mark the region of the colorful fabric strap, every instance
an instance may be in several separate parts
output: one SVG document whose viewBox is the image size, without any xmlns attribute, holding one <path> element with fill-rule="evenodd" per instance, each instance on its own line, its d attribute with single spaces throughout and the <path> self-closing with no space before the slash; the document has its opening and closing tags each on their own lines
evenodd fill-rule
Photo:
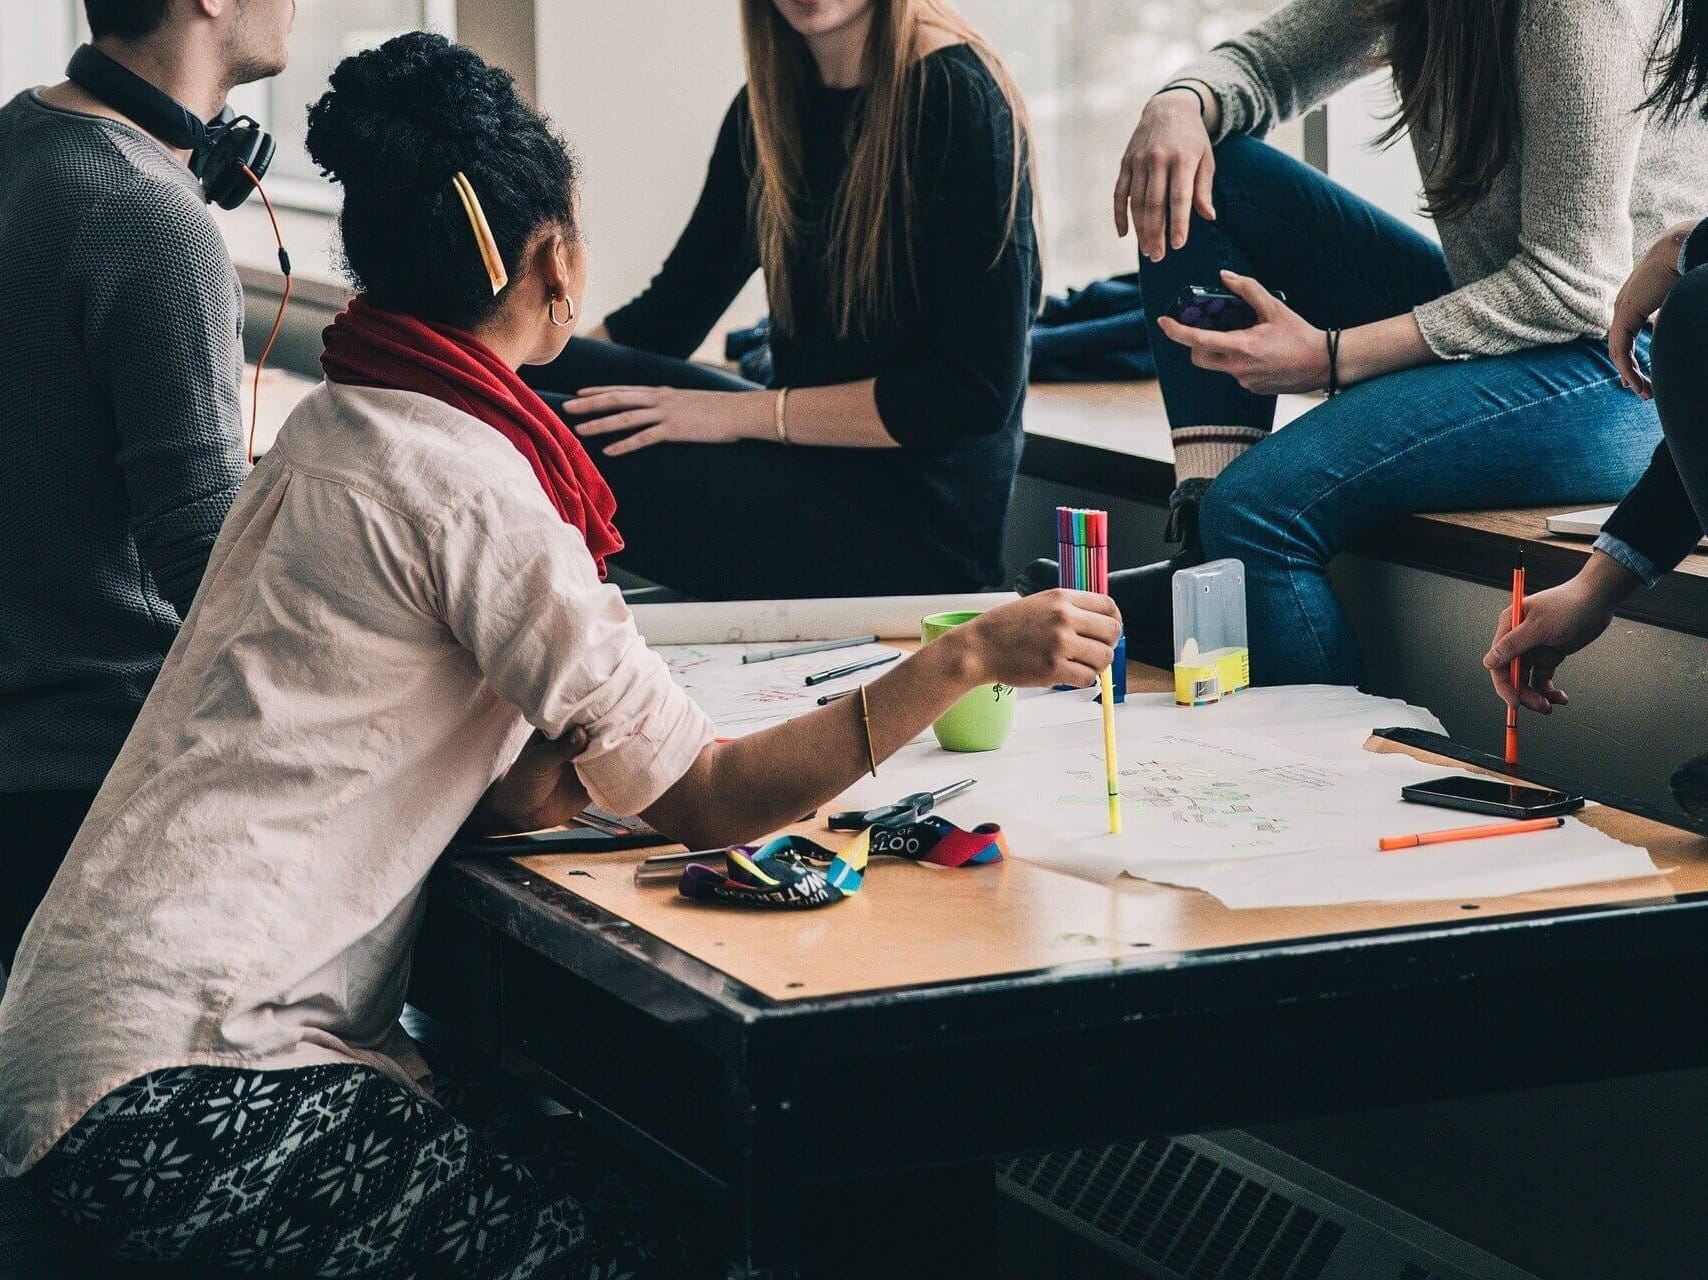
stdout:
<svg viewBox="0 0 1708 1280">
<path fill-rule="evenodd" d="M 725 868 L 693 862 L 684 868 L 678 892 L 691 899 L 767 909 L 803 909 L 828 905 L 860 891 L 870 856 L 891 856 L 953 868 L 990 864 L 1002 859 L 1007 851 L 1000 827 L 988 823 L 967 831 L 934 814 L 916 821 L 869 828 L 858 835 L 839 855 L 802 836 L 781 836 L 759 846 L 734 846 L 725 852 Z"/>
</svg>

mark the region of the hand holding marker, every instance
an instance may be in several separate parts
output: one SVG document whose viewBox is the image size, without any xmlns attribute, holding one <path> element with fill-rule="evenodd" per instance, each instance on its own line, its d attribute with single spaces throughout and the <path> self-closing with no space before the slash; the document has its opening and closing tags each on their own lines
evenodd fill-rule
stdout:
<svg viewBox="0 0 1708 1280">
<path fill-rule="evenodd" d="M 1063 586 L 1108 595 L 1108 515 L 1107 511 L 1057 507 L 1058 544 L 1066 552 L 1061 559 Z M 1111 668 L 1105 668 L 1098 676 L 1102 717 L 1110 834 L 1121 834 L 1122 822 L 1114 717 L 1115 695 Z"/>
</svg>

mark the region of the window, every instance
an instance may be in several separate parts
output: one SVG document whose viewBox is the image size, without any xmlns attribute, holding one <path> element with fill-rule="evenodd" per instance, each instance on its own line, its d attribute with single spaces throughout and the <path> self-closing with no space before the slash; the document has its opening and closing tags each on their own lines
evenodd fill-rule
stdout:
<svg viewBox="0 0 1708 1280">
<path fill-rule="evenodd" d="M 454 0 L 300 0 L 290 44 L 290 62 L 283 74 L 262 84 L 246 86 L 233 93 L 233 107 L 256 117 L 275 137 L 279 147 L 268 176 L 268 193 L 276 202 L 306 209 L 333 210 L 339 200 L 333 187 L 320 177 L 304 146 L 307 107 L 324 92 L 330 71 L 344 58 L 407 31 L 425 29 L 455 36 Z"/>
<path fill-rule="evenodd" d="M 1027 100 L 1035 132 L 1049 287 L 1054 290 L 1137 268 L 1133 239 L 1116 240 L 1112 220 L 1112 191 L 1120 157 L 1148 97 L 1197 52 L 1246 28 L 1277 5 L 1277 0 L 960 0 L 960 9 L 1001 51 Z M 1296 148 L 1298 136 L 1279 136 L 1280 144 Z"/>
</svg>

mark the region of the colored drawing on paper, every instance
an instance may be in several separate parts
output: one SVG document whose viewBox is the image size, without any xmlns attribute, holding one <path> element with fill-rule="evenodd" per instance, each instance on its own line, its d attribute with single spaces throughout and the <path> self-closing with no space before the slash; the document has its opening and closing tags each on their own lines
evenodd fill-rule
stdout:
<svg viewBox="0 0 1708 1280">
<path fill-rule="evenodd" d="M 1204 766 L 1168 759 L 1134 761 L 1119 769 L 1120 791 L 1124 805 L 1137 805 L 1143 813 L 1165 818 L 1183 827 L 1262 836 L 1285 832 L 1289 826 L 1286 817 L 1261 811 L 1254 802 L 1253 789 L 1238 779 L 1230 778 Z M 1069 769 L 1069 779 L 1084 788 L 1061 796 L 1057 802 L 1067 805 L 1100 805 L 1106 802 L 1104 774 L 1098 769 Z"/>
<path fill-rule="evenodd" d="M 716 662 L 718 655 L 703 648 L 695 647 L 672 647 L 657 650 L 664 659 L 672 675 L 679 683 L 683 683 L 693 672 Z"/>
</svg>

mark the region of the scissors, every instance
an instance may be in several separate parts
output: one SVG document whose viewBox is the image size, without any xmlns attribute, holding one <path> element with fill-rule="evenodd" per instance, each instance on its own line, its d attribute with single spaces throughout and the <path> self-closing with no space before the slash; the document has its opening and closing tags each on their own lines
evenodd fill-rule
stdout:
<svg viewBox="0 0 1708 1280">
<path fill-rule="evenodd" d="M 968 778 L 938 790 L 915 793 L 891 804 L 867 810 L 852 810 L 832 814 L 828 820 L 829 829 L 837 831 L 856 831 L 900 821 L 915 821 L 931 811 L 937 804 L 961 793 L 975 785 L 976 780 Z"/>
</svg>

